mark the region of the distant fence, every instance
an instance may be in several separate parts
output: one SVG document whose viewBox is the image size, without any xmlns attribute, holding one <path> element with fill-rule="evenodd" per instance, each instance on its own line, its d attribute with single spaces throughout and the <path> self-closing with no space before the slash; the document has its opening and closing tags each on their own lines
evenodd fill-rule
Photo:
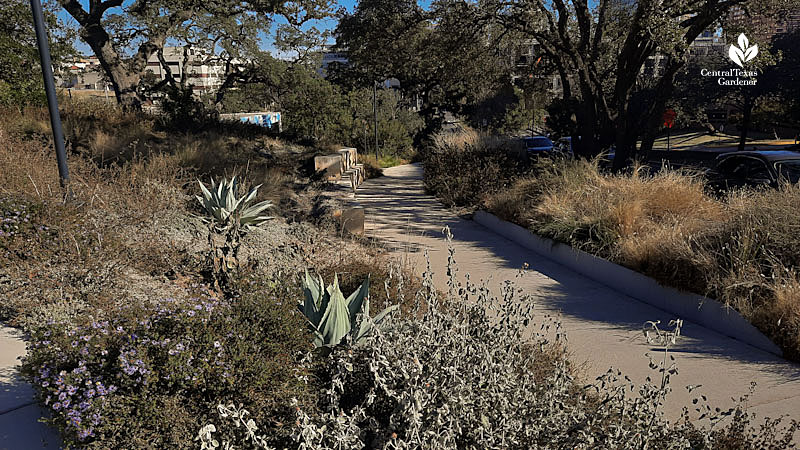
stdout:
<svg viewBox="0 0 800 450">
<path fill-rule="evenodd" d="M 237 120 L 246 123 L 250 123 L 272 129 L 276 129 L 278 132 L 282 132 L 282 116 L 281 112 L 253 112 L 249 113 L 220 114 L 220 119 L 225 120 Z"/>
</svg>

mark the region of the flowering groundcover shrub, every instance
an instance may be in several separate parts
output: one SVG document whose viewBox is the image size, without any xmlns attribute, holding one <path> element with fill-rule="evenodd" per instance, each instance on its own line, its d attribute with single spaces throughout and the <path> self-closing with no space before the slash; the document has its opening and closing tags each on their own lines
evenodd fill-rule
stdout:
<svg viewBox="0 0 800 450">
<path fill-rule="evenodd" d="M 6 197 L 0 197 L 0 238 L 4 238 L 1 242 L 3 243 L 19 235 L 23 235 L 28 231 L 35 227 L 33 219 L 41 207 L 41 205 Z M 38 225 L 39 231 L 46 231 L 47 227 L 43 225 Z M 6 245 L 0 244 L 0 249 Z"/>
<path fill-rule="evenodd" d="M 51 423 L 61 430 L 65 443 L 82 448 L 193 448 L 191 439 L 218 398 L 231 398 L 247 406 L 255 418 L 274 427 L 291 416 L 291 398 L 307 405 L 313 396 L 297 376 L 300 369 L 295 357 L 310 348 L 310 340 L 292 302 L 283 301 L 282 295 L 290 295 L 278 286 L 244 282 L 238 298 L 223 301 L 199 285 L 192 288 L 194 296 L 188 301 L 164 299 L 145 304 L 124 304 L 97 312 L 80 323 L 49 322 L 32 331 L 28 355 L 23 362 L 23 371 L 38 389 L 40 400 L 52 413 Z M 273 434 L 273 441 L 281 442 L 280 428 Z"/>
</svg>

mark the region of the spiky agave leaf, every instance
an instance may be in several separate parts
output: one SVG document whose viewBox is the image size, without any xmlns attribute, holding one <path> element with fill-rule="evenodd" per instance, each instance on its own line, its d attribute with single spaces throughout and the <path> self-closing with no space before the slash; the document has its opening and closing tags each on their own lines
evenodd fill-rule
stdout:
<svg viewBox="0 0 800 450">
<path fill-rule="evenodd" d="M 243 226 L 255 226 L 274 218 L 273 216 L 267 216 L 259 215 L 264 211 L 273 207 L 273 202 L 266 200 L 268 201 L 263 201 L 255 205 L 250 206 L 242 210 L 240 218 L 240 224 Z"/>
<path fill-rule="evenodd" d="M 328 301 L 328 295 L 324 287 L 321 277 L 317 280 L 310 275 L 307 269 L 305 271 L 305 277 L 303 281 L 303 287 L 305 299 L 303 303 L 298 305 L 299 309 L 306 317 L 316 330 L 318 327 L 324 311 L 327 307 Z"/>
<path fill-rule="evenodd" d="M 212 178 L 210 190 L 199 180 L 203 197 L 195 196 L 206 211 L 222 230 L 233 226 L 232 220 L 236 220 L 240 226 L 245 227 L 256 226 L 274 217 L 260 214 L 267 209 L 273 206 L 272 202 L 264 201 L 254 205 L 249 205 L 256 197 L 258 188 L 262 185 L 256 186 L 250 189 L 247 194 L 239 198 L 235 197 L 239 184 L 235 176 L 230 181 L 224 178 L 218 182 Z"/>
<path fill-rule="evenodd" d="M 360 287 L 347 298 L 347 302 L 351 323 L 355 323 L 357 314 L 362 311 L 362 307 L 369 294 L 369 282 L 370 278 L 369 275 L 362 283 Z M 367 304 L 368 306 L 368 299 Z"/>
<path fill-rule="evenodd" d="M 330 299 L 324 314 L 319 324 L 318 331 L 322 338 L 323 345 L 328 346 L 334 346 L 339 344 L 344 336 L 346 336 L 351 330 L 351 324 L 347 302 L 342 294 L 338 285 L 338 277 L 335 276 L 333 285 L 327 289 Z"/>
<path fill-rule="evenodd" d="M 373 327 L 380 324 L 385 317 L 390 313 L 397 310 L 397 305 L 388 307 L 373 319 L 369 317 L 370 312 L 369 301 L 369 275 L 358 289 L 345 299 L 340 288 L 336 274 L 333 283 L 325 290 L 323 278 L 313 278 L 306 269 L 303 281 L 304 299 L 298 306 L 299 310 L 305 315 L 315 336 L 314 341 L 315 347 L 330 347 L 338 345 L 347 334 L 351 334 L 355 343 L 368 334 Z M 360 314 L 360 324 L 355 329 Z"/>
<path fill-rule="evenodd" d="M 373 318 L 369 318 L 369 300 L 367 299 L 364 305 L 364 312 L 358 332 L 355 336 L 354 340 L 356 343 L 369 333 L 374 327 L 379 326 L 384 319 L 390 314 L 398 309 L 400 305 L 392 305 L 386 308 Z"/>
</svg>

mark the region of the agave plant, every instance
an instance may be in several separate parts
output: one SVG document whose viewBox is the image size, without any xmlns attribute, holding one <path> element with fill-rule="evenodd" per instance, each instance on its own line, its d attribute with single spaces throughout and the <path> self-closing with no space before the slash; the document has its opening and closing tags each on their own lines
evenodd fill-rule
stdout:
<svg viewBox="0 0 800 450">
<path fill-rule="evenodd" d="M 372 326 L 377 325 L 390 313 L 398 309 L 397 305 L 390 306 L 371 319 L 369 313 L 369 276 L 358 289 L 345 299 L 338 284 L 338 276 L 334 276 L 334 282 L 325 289 L 322 277 L 313 278 L 306 269 L 303 284 L 305 299 L 297 306 L 309 321 L 309 325 L 315 335 L 314 343 L 315 347 L 332 347 L 341 343 L 344 337 L 350 334 L 355 344 L 371 331 Z M 358 313 L 362 314 L 360 325 L 356 325 Z"/>
<path fill-rule="evenodd" d="M 221 229 L 227 229 L 235 226 L 244 227 L 255 226 L 273 218 L 260 214 L 273 206 L 271 201 L 264 201 L 253 205 L 249 205 L 255 197 L 260 185 L 251 188 L 245 196 L 238 198 L 236 196 L 239 186 L 235 176 L 229 181 L 225 177 L 217 184 L 212 178 L 210 190 L 198 179 L 204 197 L 196 196 L 206 211 Z"/>
</svg>

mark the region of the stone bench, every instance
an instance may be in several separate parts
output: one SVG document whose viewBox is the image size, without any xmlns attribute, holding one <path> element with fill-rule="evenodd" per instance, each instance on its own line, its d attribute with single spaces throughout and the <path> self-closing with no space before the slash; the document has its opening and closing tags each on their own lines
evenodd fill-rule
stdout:
<svg viewBox="0 0 800 450">
<path fill-rule="evenodd" d="M 357 163 L 357 150 L 354 148 L 344 148 L 337 151 L 341 155 L 344 166 L 345 171 L 352 169 Z"/>
<path fill-rule="evenodd" d="M 338 179 L 344 171 L 344 167 L 341 155 L 339 154 L 334 155 L 330 155 L 316 156 L 314 159 L 314 164 L 315 172 L 325 172 L 326 178 L 327 180 Z"/>
</svg>

